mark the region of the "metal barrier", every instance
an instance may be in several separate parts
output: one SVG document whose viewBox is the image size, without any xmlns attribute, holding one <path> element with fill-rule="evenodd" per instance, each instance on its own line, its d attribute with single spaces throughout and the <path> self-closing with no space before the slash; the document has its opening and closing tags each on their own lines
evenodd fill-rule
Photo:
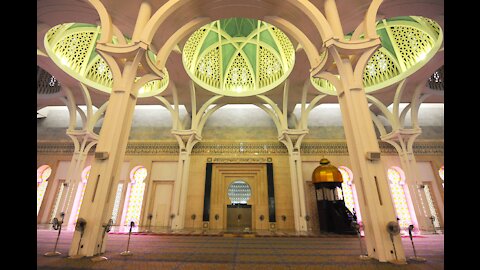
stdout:
<svg viewBox="0 0 480 270">
<path fill-rule="evenodd" d="M 127 249 L 124 251 L 120 253 L 120 255 L 125 256 L 130 256 L 134 254 L 129 251 L 130 236 L 131 238 L 132 227 L 136 224 L 132 221 L 131 220 L 129 232 L 127 245 Z"/>
<path fill-rule="evenodd" d="M 354 219 L 351 223 L 352 228 L 356 231 L 359 240 L 360 250 L 361 254 L 359 255 L 359 259 L 363 260 L 367 260 L 372 259 L 367 255 L 369 254 L 365 253 L 363 247 L 361 239 L 361 234 L 360 227 L 362 227 L 358 223 L 356 219 Z"/>
<path fill-rule="evenodd" d="M 414 254 L 414 257 L 409 257 L 408 259 L 419 262 L 426 262 L 426 259 L 422 257 L 417 257 L 415 248 L 413 240 L 412 231 L 414 229 L 414 225 L 409 225 L 409 235 L 411 242 Z"/>
</svg>

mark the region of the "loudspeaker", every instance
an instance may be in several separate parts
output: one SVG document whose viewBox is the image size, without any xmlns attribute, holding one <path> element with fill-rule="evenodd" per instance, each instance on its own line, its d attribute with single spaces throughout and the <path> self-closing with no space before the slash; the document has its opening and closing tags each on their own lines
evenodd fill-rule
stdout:
<svg viewBox="0 0 480 270">
<path fill-rule="evenodd" d="M 102 160 L 108 159 L 109 155 L 109 153 L 107 152 L 95 152 L 95 159 Z"/>
<path fill-rule="evenodd" d="M 371 161 L 375 161 L 380 160 L 380 157 L 381 153 L 379 152 L 367 152 L 366 154 L 366 158 Z"/>
</svg>

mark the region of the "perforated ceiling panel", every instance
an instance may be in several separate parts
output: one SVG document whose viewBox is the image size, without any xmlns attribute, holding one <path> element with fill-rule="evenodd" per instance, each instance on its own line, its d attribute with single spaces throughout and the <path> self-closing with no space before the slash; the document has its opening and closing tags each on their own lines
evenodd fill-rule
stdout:
<svg viewBox="0 0 480 270">
<path fill-rule="evenodd" d="M 219 94 L 230 96 L 248 96 L 262 93 L 270 90 L 282 83 L 290 73 L 293 67 L 295 59 L 295 51 L 292 44 L 286 35 L 279 29 L 264 22 L 252 19 L 238 18 L 233 18 L 215 21 L 204 26 L 192 34 L 183 47 L 183 64 L 189 75 L 196 83 L 206 89 Z"/>
</svg>

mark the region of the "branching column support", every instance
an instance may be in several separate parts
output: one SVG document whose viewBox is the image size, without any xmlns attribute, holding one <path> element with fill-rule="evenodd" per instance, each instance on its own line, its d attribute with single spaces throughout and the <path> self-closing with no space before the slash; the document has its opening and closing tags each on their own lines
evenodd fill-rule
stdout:
<svg viewBox="0 0 480 270">
<path fill-rule="evenodd" d="M 367 160 L 365 155 L 369 152 L 381 153 L 377 140 L 364 89 L 362 77 L 365 66 L 368 60 L 380 44 L 378 37 L 372 37 L 364 41 L 356 40 L 354 44 L 333 39 L 326 41 L 325 45 L 337 68 L 339 77 L 325 71 L 316 76 L 327 78 L 335 86 L 341 110 L 348 150 L 352 165 L 358 176 L 355 181 L 364 220 L 364 227 L 368 256 L 383 262 L 397 260 L 405 262 L 405 256 L 400 235 L 393 237 L 396 254 L 393 253 L 394 248 L 387 229 L 387 223 L 391 221 L 397 221 L 384 167 L 381 160 Z M 352 58 L 356 58 L 356 62 L 352 63 Z"/>
<path fill-rule="evenodd" d="M 67 172 L 66 181 L 66 195 L 61 203 L 62 207 L 61 208 L 65 215 L 65 220 L 67 221 L 67 225 L 71 225 L 76 222 L 75 215 L 72 211 L 76 211 L 74 203 L 78 201 L 77 197 L 81 196 L 81 190 L 78 188 L 81 181 L 81 174 L 85 164 L 86 158 L 90 150 L 98 141 L 98 134 L 93 133 L 93 128 L 95 124 L 101 117 L 105 111 L 108 102 L 106 103 L 93 114 L 93 108 L 87 87 L 80 83 L 80 91 L 82 91 L 83 97 L 87 108 L 85 112 L 77 106 L 73 95 L 70 89 L 64 88 L 67 97 L 60 98 L 66 105 L 70 113 L 70 123 L 66 133 L 72 140 L 74 144 L 74 152 Z M 82 117 L 82 130 L 75 129 L 77 113 Z"/>
<path fill-rule="evenodd" d="M 190 158 L 191 152 L 195 144 L 202 140 L 195 130 L 173 130 L 172 133 L 176 138 L 179 144 L 179 157 L 177 169 L 177 178 L 175 182 L 174 189 L 172 209 L 173 218 L 171 228 L 176 230 L 184 228 L 186 207 L 188 188 Z"/>
<path fill-rule="evenodd" d="M 292 190 L 292 195 L 293 213 L 295 229 L 297 232 L 308 231 L 306 219 L 306 204 L 303 178 L 302 173 L 302 162 L 300 152 L 301 143 L 305 135 L 308 134 L 308 130 L 304 124 L 306 123 L 306 119 L 302 119 L 296 123 L 298 125 L 293 129 L 289 129 L 287 117 L 288 115 L 288 101 L 289 81 L 287 80 L 284 85 L 283 98 L 283 103 L 281 108 L 271 99 L 269 97 L 262 95 L 257 95 L 263 102 L 269 105 L 269 108 L 263 104 L 254 104 L 265 111 L 273 120 L 277 129 L 278 135 L 278 140 L 285 145 L 288 150 L 289 158 L 290 177 Z M 302 116 L 304 115 L 305 109 L 306 87 L 303 88 L 304 93 L 302 100 Z"/>
<path fill-rule="evenodd" d="M 104 234 L 104 225 L 108 223 L 111 216 L 115 194 L 112 189 L 118 185 L 121 163 L 123 162 L 131 126 L 132 119 L 139 89 L 146 83 L 152 80 L 160 79 L 160 77 L 149 73 L 141 76 L 137 74 L 141 62 L 148 58 L 146 54 L 146 44 L 137 42 L 126 45 L 118 45 L 97 43 L 97 50 L 112 70 L 113 78 L 113 84 L 108 106 L 100 134 L 86 189 L 83 202 L 78 217 L 86 220 L 86 226 L 82 237 L 80 231 L 75 231 L 70 249 L 69 255 L 93 256 L 105 252 L 108 234 Z M 142 65 L 145 72 L 146 66 Z M 134 80 L 139 76 L 138 81 Z"/>
<path fill-rule="evenodd" d="M 399 104 L 406 85 L 406 79 L 397 86 L 392 113 L 380 102 L 372 96 L 368 96 L 369 100 L 378 107 L 385 117 L 390 123 L 392 127 L 392 131 L 387 134 L 384 128 L 379 128 L 381 136 L 381 140 L 391 144 L 398 152 L 402 168 L 405 172 L 406 182 L 414 210 L 413 222 L 417 223 L 416 230 L 434 230 L 429 219 L 431 215 L 430 210 L 427 205 L 427 198 L 418 177 L 418 170 L 416 160 L 413 151 L 413 145 L 415 140 L 421 133 L 421 129 L 418 124 L 418 110 L 421 103 L 429 95 L 421 94 L 421 91 L 424 86 L 423 83 L 416 87 L 411 103 L 400 112 Z M 406 128 L 404 123 L 406 115 L 410 109 L 412 128 Z M 380 123 L 378 120 L 376 123 Z"/>
<path fill-rule="evenodd" d="M 74 143 L 74 152 L 68 169 L 65 183 L 67 184 L 67 193 L 64 202 L 62 202 L 63 207 L 62 210 L 65 214 L 64 220 L 68 221 L 66 225 L 71 225 L 76 223 L 74 210 L 74 204 L 78 196 L 81 196 L 81 190 L 79 189 L 79 185 L 82 181 L 81 176 L 89 150 L 98 142 L 98 135 L 85 131 L 75 131 L 67 130 L 67 135 L 71 138 Z"/>
<path fill-rule="evenodd" d="M 405 173 L 406 182 L 412 203 L 414 209 L 410 209 L 416 213 L 412 217 L 414 223 L 418 223 L 418 229 L 425 231 L 435 228 L 429 228 L 432 226 L 429 217 L 431 216 L 429 208 L 426 204 L 427 202 L 425 194 L 421 189 L 421 183 L 417 183 L 418 179 L 418 171 L 416 161 L 413 152 L 413 145 L 414 141 L 421 133 L 421 129 L 400 129 L 381 137 L 382 141 L 388 142 L 390 144 L 397 150 L 400 159 L 401 165 Z"/>
<path fill-rule="evenodd" d="M 177 178 L 175 182 L 174 188 L 172 210 L 174 217 L 172 221 L 171 229 L 179 230 L 184 228 L 185 220 L 185 215 L 187 200 L 191 151 L 196 144 L 202 140 L 201 134 L 204 126 L 207 120 L 213 112 L 226 104 L 219 104 L 213 105 L 224 96 L 218 95 L 214 96 L 207 100 L 197 111 L 197 104 L 195 86 L 192 80 L 190 86 L 191 102 L 192 106 L 191 113 L 191 124 L 190 129 L 185 129 L 183 124 L 180 120 L 178 108 L 178 101 L 176 88 L 173 86 L 174 108 L 163 98 L 158 97 L 170 111 L 172 116 L 173 126 L 172 133 L 175 137 L 179 145 L 179 159 L 177 169 Z"/>
<path fill-rule="evenodd" d="M 298 232 L 304 232 L 308 230 L 306 216 L 307 215 L 306 208 L 306 201 L 304 187 L 304 182 L 302 174 L 302 162 L 300 152 L 301 143 L 305 135 L 308 134 L 308 130 L 297 130 L 287 129 L 282 131 L 282 135 L 279 137 L 279 141 L 283 143 L 287 147 L 289 155 L 290 170 L 292 191 L 292 196 L 294 212 L 294 218 L 295 230 Z"/>
</svg>

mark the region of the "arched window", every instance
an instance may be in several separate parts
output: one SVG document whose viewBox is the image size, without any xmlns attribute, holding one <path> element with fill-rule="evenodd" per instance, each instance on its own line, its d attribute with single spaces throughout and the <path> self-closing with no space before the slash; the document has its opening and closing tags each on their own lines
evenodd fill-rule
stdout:
<svg viewBox="0 0 480 270">
<path fill-rule="evenodd" d="M 144 180 L 146 179 L 147 175 L 147 171 L 145 167 L 141 166 L 137 166 L 131 171 L 130 176 L 131 181 L 130 186 L 130 194 L 128 202 L 128 206 L 124 225 L 129 225 L 132 220 L 137 226 L 139 223 L 140 217 L 143 199 L 145 186 Z"/>
<path fill-rule="evenodd" d="M 48 181 L 47 181 L 50 176 L 52 171 L 51 167 L 47 165 L 42 165 L 44 166 L 40 166 L 37 170 L 37 215 L 38 215 L 45 193 L 46 189 L 48 185 Z"/>
<path fill-rule="evenodd" d="M 247 182 L 240 180 L 238 180 L 231 183 L 228 188 L 228 196 L 232 204 L 246 204 L 249 199 L 251 196 L 251 189 Z"/>
<path fill-rule="evenodd" d="M 117 187 L 117 189 L 115 197 L 114 204 L 112 212 L 112 220 L 115 225 L 116 223 L 119 211 L 120 203 L 121 198 L 123 189 L 123 183 L 119 183 Z"/>
<path fill-rule="evenodd" d="M 440 177 L 442 180 L 442 187 L 444 187 L 444 165 L 442 165 L 438 172 Z"/>
<path fill-rule="evenodd" d="M 390 185 L 391 194 L 394 202 L 394 206 L 397 214 L 397 218 L 399 218 L 399 224 L 402 229 L 406 229 L 409 225 L 413 224 L 412 221 L 404 189 L 405 179 L 404 172 L 398 167 L 392 167 L 388 169 L 388 177 Z"/>
<path fill-rule="evenodd" d="M 357 218 L 358 221 L 362 220 L 361 219 L 358 202 L 358 198 L 357 198 L 353 183 L 353 173 L 348 167 L 344 166 L 339 166 L 338 169 L 341 172 L 343 180 L 342 184 L 343 198 L 345 205 L 352 213 L 355 211 Z"/>
<path fill-rule="evenodd" d="M 82 172 L 81 179 L 81 186 L 78 188 L 82 190 L 79 196 L 75 217 L 74 221 L 76 221 L 78 218 L 79 213 L 83 200 L 89 175 L 89 174 L 91 170 L 91 165 L 87 166 L 87 168 L 86 166 Z"/>
</svg>

